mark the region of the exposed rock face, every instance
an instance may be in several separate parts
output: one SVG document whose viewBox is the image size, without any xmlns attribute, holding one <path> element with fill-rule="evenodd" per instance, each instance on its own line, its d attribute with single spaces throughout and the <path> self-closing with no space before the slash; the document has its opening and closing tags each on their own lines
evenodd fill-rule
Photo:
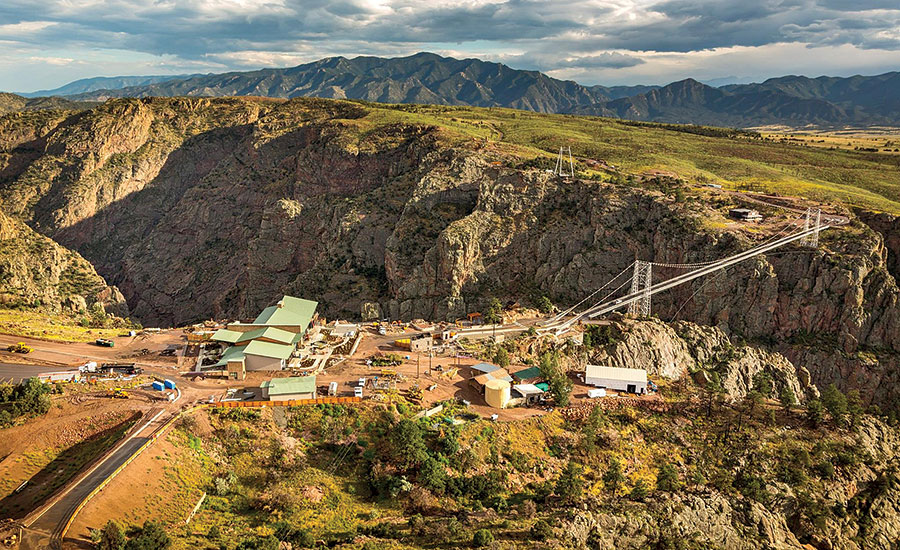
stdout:
<svg viewBox="0 0 900 550">
<path fill-rule="evenodd" d="M 808 395 L 817 397 L 818 391 L 810 383 L 810 373 L 802 366 L 795 366 L 782 355 L 747 345 L 734 345 L 719 328 L 699 326 L 688 322 L 677 322 L 670 325 L 656 321 L 635 321 L 623 320 L 610 325 L 613 342 L 596 350 L 591 362 L 618 367 L 647 369 L 650 374 L 672 379 L 681 378 L 689 374 L 718 373 L 726 393 L 733 398 L 742 398 L 751 390 L 755 375 L 766 371 L 774 381 L 776 395 L 787 385 L 801 401 Z"/>
<path fill-rule="evenodd" d="M 72 312 L 82 311 L 97 302 L 106 307 L 108 312 L 124 317 L 129 313 L 123 297 L 115 287 L 109 287 L 95 271 L 92 265 L 78 254 L 59 245 L 50 239 L 39 234 L 22 223 L 0 212 L 0 307 L 43 307 L 53 311 L 68 310 Z"/>
<path fill-rule="evenodd" d="M 251 317 L 283 292 L 318 299 L 324 316 L 357 318 L 364 303 L 375 304 L 390 317 L 455 318 L 482 307 L 490 296 L 513 301 L 546 294 L 559 304 L 574 304 L 627 268 L 634 258 L 673 263 L 709 261 L 748 247 L 758 235 L 714 228 L 704 222 L 719 215 L 709 205 L 648 189 L 578 180 L 564 181 L 537 170 L 515 170 L 493 164 L 474 147 L 446 146 L 437 127 L 370 121 L 368 107 L 352 103 L 307 99 L 285 101 L 251 98 L 115 100 L 83 113 L 35 112 L 0 117 L 0 203 L 4 212 L 85 257 L 126 299 L 134 316 L 147 324 L 177 324 L 210 317 Z M 891 271 L 896 270 L 895 219 L 879 219 L 876 231 L 860 223 L 822 233 L 822 248 L 808 252 L 792 246 L 654 297 L 653 311 L 663 320 L 681 319 L 721 329 L 701 336 L 720 343 L 740 339 L 776 349 L 799 367 L 807 367 L 813 383 L 857 387 L 884 405 L 897 397 L 900 345 L 900 292 Z M 665 370 L 688 358 L 699 365 L 708 350 L 685 339 L 652 358 Z M 738 370 L 769 362 L 780 372 L 786 365 L 777 357 L 750 350 Z M 737 395 L 746 387 L 746 373 L 732 378 Z"/>
<path fill-rule="evenodd" d="M 804 548 L 787 526 L 786 519 L 768 510 L 758 502 L 750 501 L 734 503 L 722 495 L 714 493 L 710 495 L 676 494 L 664 500 L 649 502 L 641 514 L 586 514 L 577 515 L 567 532 L 569 540 L 578 548 L 587 548 L 587 542 L 590 537 L 591 548 L 608 549 L 640 549 L 665 546 L 664 541 L 686 544 L 690 547 L 705 547 L 729 549 L 743 549 L 770 548 L 782 550 Z M 657 518 L 666 518 L 663 523 Z"/>
</svg>

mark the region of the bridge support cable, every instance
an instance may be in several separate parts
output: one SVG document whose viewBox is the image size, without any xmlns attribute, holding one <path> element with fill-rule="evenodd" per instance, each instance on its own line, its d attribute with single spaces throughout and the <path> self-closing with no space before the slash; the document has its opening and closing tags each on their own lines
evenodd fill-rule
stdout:
<svg viewBox="0 0 900 550">
<path fill-rule="evenodd" d="M 641 299 L 631 302 L 628 306 L 628 313 L 635 316 L 648 317 L 650 314 L 651 300 L 651 296 L 649 292 L 652 285 L 652 266 L 651 262 L 637 260 L 634 265 L 634 270 L 631 282 L 631 294 L 639 294 Z"/>
<path fill-rule="evenodd" d="M 647 289 L 632 293 L 620 299 L 591 308 L 579 314 L 573 321 L 584 318 L 594 318 L 641 300 L 648 294 L 652 295 L 679 285 L 751 258 L 787 244 L 800 240 L 814 232 L 829 229 L 829 225 L 823 225 L 816 229 L 804 230 L 771 243 L 756 247 L 721 260 L 715 264 L 686 273 L 656 284 Z"/>
<path fill-rule="evenodd" d="M 633 268 L 634 262 L 629 265 L 618 274 L 588 296 L 566 310 L 560 312 L 548 320 L 545 324 L 551 324 L 560 320 L 571 313 L 580 306 L 608 287 L 623 275 Z M 625 285 L 620 285 L 616 290 L 620 288 Z M 605 301 L 605 298 L 600 300 L 600 302 Z"/>
</svg>

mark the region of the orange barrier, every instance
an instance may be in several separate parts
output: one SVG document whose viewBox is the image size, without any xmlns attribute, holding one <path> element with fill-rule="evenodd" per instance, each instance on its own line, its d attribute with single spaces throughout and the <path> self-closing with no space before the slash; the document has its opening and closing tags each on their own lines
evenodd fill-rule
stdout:
<svg viewBox="0 0 900 550">
<path fill-rule="evenodd" d="M 355 397 L 327 397 L 312 399 L 307 399 L 280 401 L 230 401 L 217 403 L 214 406 L 225 408 L 259 408 L 279 406 L 297 406 L 321 404 L 348 403 L 359 403 L 363 399 Z"/>
</svg>

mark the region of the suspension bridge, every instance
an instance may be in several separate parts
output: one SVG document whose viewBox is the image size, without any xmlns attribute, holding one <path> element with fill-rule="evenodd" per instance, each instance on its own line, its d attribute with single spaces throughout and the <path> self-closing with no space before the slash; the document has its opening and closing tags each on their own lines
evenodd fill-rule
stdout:
<svg viewBox="0 0 900 550">
<path fill-rule="evenodd" d="M 850 222 L 846 217 L 828 214 L 823 215 L 821 211 L 808 208 L 803 218 L 796 220 L 781 231 L 755 247 L 724 258 L 708 262 L 689 264 L 673 264 L 637 260 L 601 287 L 580 302 L 542 323 L 538 330 L 560 334 L 579 322 L 591 320 L 626 307 L 629 314 L 646 317 L 651 313 L 651 299 L 653 295 L 727 268 L 736 264 L 795 242 L 806 248 L 818 248 L 819 232 Z M 689 271 L 656 283 L 652 282 L 653 267 L 685 269 Z M 595 298 L 631 271 L 631 277 L 625 277 L 623 282 L 598 299 Z M 619 297 L 614 296 L 630 284 L 627 294 Z M 794 231 L 802 223 L 803 227 Z M 591 305 L 585 305 L 595 299 Z"/>
</svg>

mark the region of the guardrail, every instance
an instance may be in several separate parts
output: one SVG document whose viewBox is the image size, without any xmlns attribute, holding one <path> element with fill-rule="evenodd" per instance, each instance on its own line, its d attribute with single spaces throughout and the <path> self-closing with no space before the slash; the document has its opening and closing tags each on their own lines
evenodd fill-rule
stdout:
<svg viewBox="0 0 900 550">
<path fill-rule="evenodd" d="M 86 504 L 104 488 L 128 465 L 134 460 L 147 448 L 154 442 L 169 428 L 184 415 L 192 413 L 203 408 L 210 406 L 205 404 L 180 412 L 153 433 L 148 440 L 108 476 L 94 489 L 80 501 L 78 505 L 70 516 L 58 537 L 61 542 L 64 539 L 74 520 Z"/>
</svg>

